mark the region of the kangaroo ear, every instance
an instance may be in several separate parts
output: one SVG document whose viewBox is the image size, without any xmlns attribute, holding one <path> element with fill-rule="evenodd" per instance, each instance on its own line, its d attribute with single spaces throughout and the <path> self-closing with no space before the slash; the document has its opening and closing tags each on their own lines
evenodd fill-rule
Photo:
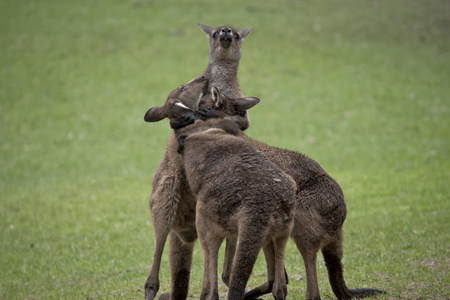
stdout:
<svg viewBox="0 0 450 300">
<path fill-rule="evenodd" d="M 250 27 L 249 29 L 241 30 L 239 30 L 239 32 L 241 36 L 242 39 L 246 37 L 250 32 L 252 30 Z"/>
<path fill-rule="evenodd" d="M 198 22 L 198 27 L 199 25 L 202 29 L 207 35 L 209 37 L 212 32 L 215 29 L 209 26 L 203 25 L 199 23 Z"/>
<path fill-rule="evenodd" d="M 212 86 L 211 89 L 212 99 L 214 103 L 215 108 L 216 108 L 220 107 L 223 103 L 223 97 L 219 91 L 215 86 Z"/>
<path fill-rule="evenodd" d="M 162 107 L 152 107 L 154 108 L 150 108 L 146 113 L 144 117 L 144 120 L 147 122 L 157 122 L 167 117 Z"/>
<path fill-rule="evenodd" d="M 248 97 L 244 98 L 238 98 L 231 101 L 233 101 L 233 105 L 235 106 L 237 110 L 247 110 L 258 104 L 260 101 L 260 99 L 255 97 Z"/>
</svg>

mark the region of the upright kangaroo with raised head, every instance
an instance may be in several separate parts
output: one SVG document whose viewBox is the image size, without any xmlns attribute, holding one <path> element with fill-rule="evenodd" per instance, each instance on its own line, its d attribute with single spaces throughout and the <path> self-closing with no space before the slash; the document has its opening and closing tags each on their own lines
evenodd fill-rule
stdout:
<svg viewBox="0 0 450 300">
<path fill-rule="evenodd" d="M 200 24 L 198 24 L 203 30 L 206 33 L 210 43 L 209 54 L 209 62 L 207 68 L 199 77 L 203 76 L 209 79 L 209 83 L 217 88 L 226 96 L 230 98 L 243 97 L 237 77 L 238 67 L 241 54 L 241 48 L 242 40 L 250 33 L 251 29 L 239 30 L 227 26 L 214 28 Z"/>
<path fill-rule="evenodd" d="M 194 242 L 197 237 L 195 226 L 195 198 L 190 189 L 179 161 L 174 161 L 169 154 L 170 143 L 174 142 L 171 136 L 163 159 L 154 174 L 152 182 L 153 186 L 150 202 L 150 209 L 155 235 L 155 244 L 152 267 L 148 278 L 145 284 L 145 300 L 150 300 L 155 297 L 159 289 L 159 272 L 163 250 L 168 234 L 170 246 L 169 252 L 171 269 L 171 294 L 173 299 L 186 299 L 188 292 L 190 272 Z M 198 81 L 206 80 L 212 82 L 225 92 L 230 98 L 242 98 L 242 93 L 237 78 L 238 67 L 241 54 L 241 47 L 243 39 L 250 33 L 251 29 L 239 30 L 226 26 L 214 28 L 199 24 L 208 37 L 210 43 L 209 52 L 209 63 L 204 72 L 192 80 L 188 85 L 180 87 L 177 93 L 187 88 L 188 93 L 182 94 L 183 100 L 178 102 L 193 110 L 197 109 L 204 86 Z M 145 117 L 146 122 L 155 122 L 169 116 L 157 109 L 148 111 Z M 244 131 L 250 125 L 247 114 L 229 117 Z M 170 299 L 170 294 L 163 294 L 160 299 Z M 192 91 L 197 91 L 197 97 L 193 96 Z M 188 217 L 183 220 L 183 216 L 194 216 L 194 218 Z M 226 263 L 227 267 L 231 265 L 230 261 Z M 165 111 L 170 112 L 171 108 Z"/>
<path fill-rule="evenodd" d="M 238 68 L 241 55 L 241 47 L 243 39 L 250 33 L 251 29 L 241 30 L 237 30 L 228 26 L 213 28 L 202 24 L 198 24 L 206 34 L 209 40 L 210 45 L 209 50 L 209 60 L 208 65 L 205 71 L 197 77 L 204 77 L 208 79 L 211 86 L 215 86 L 225 96 L 232 99 L 240 98 L 244 97 L 239 84 L 237 76 Z M 248 116 L 236 116 L 232 118 L 242 130 L 248 129 L 249 124 Z"/>
</svg>

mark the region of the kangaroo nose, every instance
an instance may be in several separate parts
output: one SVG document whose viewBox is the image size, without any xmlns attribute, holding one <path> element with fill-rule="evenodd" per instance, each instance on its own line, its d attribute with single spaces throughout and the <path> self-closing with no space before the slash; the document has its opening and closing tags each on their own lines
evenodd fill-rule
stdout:
<svg viewBox="0 0 450 300">
<path fill-rule="evenodd" d="M 229 48 L 230 47 L 233 40 L 232 28 L 227 27 L 223 27 L 220 31 L 220 40 L 221 46 L 225 49 Z"/>
</svg>

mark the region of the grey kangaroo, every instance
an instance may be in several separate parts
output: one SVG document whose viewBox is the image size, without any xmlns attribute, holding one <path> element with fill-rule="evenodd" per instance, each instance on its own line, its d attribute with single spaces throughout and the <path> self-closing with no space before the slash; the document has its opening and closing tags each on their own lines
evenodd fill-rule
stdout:
<svg viewBox="0 0 450 300">
<path fill-rule="evenodd" d="M 286 299 L 287 291 L 284 269 L 284 251 L 292 226 L 293 207 L 295 195 L 295 182 L 261 152 L 257 150 L 242 138 L 236 136 L 239 132 L 239 128 L 233 121 L 225 119 L 210 119 L 206 121 L 200 121 L 176 131 L 178 138 L 178 151 L 183 154 L 183 166 L 192 191 L 197 198 L 196 215 L 196 228 L 203 251 L 204 263 L 204 276 L 202 293 L 200 299 L 219 299 L 217 279 L 217 262 L 219 248 L 224 238 L 232 236 L 238 238 L 239 242 L 233 261 L 229 286 L 228 299 L 242 300 L 244 296 L 245 287 L 261 247 L 270 244 L 270 251 L 274 250 L 274 281 L 272 293 L 276 300 Z"/>
<path fill-rule="evenodd" d="M 332 289 L 338 299 L 361 298 L 385 292 L 381 290 L 369 288 L 353 289 L 348 289 L 344 281 L 342 259 L 343 250 L 342 246 L 343 238 L 342 226 L 346 216 L 346 207 L 342 190 L 334 179 L 325 172 L 318 163 L 302 154 L 292 151 L 276 148 L 249 138 L 245 134 L 240 133 L 243 139 L 260 151 L 264 152 L 267 157 L 295 180 L 297 185 L 296 201 L 294 215 L 294 225 L 291 235 L 299 250 L 305 262 L 307 281 L 307 299 L 320 299 L 320 295 L 317 278 L 316 265 L 317 252 L 321 250 L 324 257 Z M 272 290 L 274 279 L 270 267 L 274 263 L 270 261 L 270 256 L 266 255 L 268 262 L 269 281 L 246 294 L 244 299 L 254 299 Z M 226 110 L 224 104 L 229 100 L 225 99 L 218 105 L 213 102 L 204 101 L 200 102 L 215 109 Z M 186 118 L 180 117 L 176 123 L 178 128 L 193 122 L 191 117 Z M 224 97 L 215 95 L 213 99 L 224 99 Z M 205 99 L 211 99 L 209 95 L 204 95 Z M 234 253 L 225 253 L 233 257 Z M 207 114 L 202 114 L 203 119 Z M 217 90 L 213 93 L 217 94 Z"/>
<path fill-rule="evenodd" d="M 240 30 L 227 26 L 213 28 L 209 26 L 198 24 L 206 34 L 210 43 L 209 52 L 209 60 L 208 65 L 204 72 L 193 80 L 197 79 L 200 77 L 204 77 L 208 79 L 210 85 L 214 86 L 218 89 L 227 97 L 233 99 L 244 97 L 239 84 L 237 76 L 238 68 L 241 55 L 241 47 L 243 39 L 250 33 L 251 29 Z M 239 126 L 243 130 L 247 129 L 249 125 L 249 120 L 247 115 L 243 116 L 235 116 L 231 117 Z"/>
<path fill-rule="evenodd" d="M 176 216 L 183 216 L 193 210 L 192 202 L 194 198 L 188 186 L 179 161 L 171 161 L 169 155 L 170 137 L 168 147 L 160 164 L 154 174 L 152 182 L 153 187 L 150 199 L 150 209 L 153 223 L 155 227 L 155 244 L 153 262 L 149 276 L 145 284 L 145 300 L 153 300 L 159 289 L 159 272 L 162 252 L 168 235 L 170 244 L 169 253 L 171 265 L 171 291 L 173 299 L 186 299 L 188 291 L 190 270 L 194 242 L 197 237 L 194 224 L 195 219 L 186 218 L 182 223 Z M 243 39 L 250 33 L 251 29 L 240 30 L 227 26 L 213 28 L 209 26 L 198 24 L 206 34 L 210 44 L 208 65 L 204 72 L 192 80 L 194 83 L 192 88 L 182 95 L 184 105 L 192 109 L 198 108 L 200 92 L 193 96 L 192 91 L 196 90 L 198 80 L 202 81 L 207 80 L 213 82 L 231 98 L 238 98 L 243 97 L 237 78 L 238 67 L 241 54 L 241 47 Z M 170 115 L 165 115 L 163 110 L 149 110 L 145 116 L 146 122 L 156 122 L 166 117 L 173 118 L 172 111 L 180 111 L 180 106 L 164 109 Z M 249 125 L 248 115 L 229 116 L 244 131 Z M 171 294 L 164 294 L 161 299 L 169 298 Z M 231 263 L 227 261 L 225 265 L 229 268 Z M 161 216 L 170 216 L 167 220 Z M 183 89 L 191 84 L 178 88 Z"/>
</svg>

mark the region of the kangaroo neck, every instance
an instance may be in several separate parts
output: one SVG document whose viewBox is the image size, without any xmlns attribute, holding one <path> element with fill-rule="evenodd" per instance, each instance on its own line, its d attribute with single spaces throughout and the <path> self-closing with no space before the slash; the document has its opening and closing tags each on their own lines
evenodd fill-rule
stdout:
<svg viewBox="0 0 450 300">
<path fill-rule="evenodd" d="M 218 60 L 216 61 L 210 61 L 207 68 L 204 72 L 204 76 L 210 80 L 210 83 L 214 85 L 225 93 L 229 97 L 233 96 L 235 97 L 240 95 L 241 93 L 240 87 L 237 79 L 238 65 L 239 61 L 231 60 Z"/>
<path fill-rule="evenodd" d="M 237 76 L 238 67 L 239 61 L 231 60 L 218 60 L 214 61 L 211 61 L 208 63 L 207 72 L 209 69 L 210 75 L 219 74 L 224 77 L 232 78 L 236 78 Z"/>
</svg>

